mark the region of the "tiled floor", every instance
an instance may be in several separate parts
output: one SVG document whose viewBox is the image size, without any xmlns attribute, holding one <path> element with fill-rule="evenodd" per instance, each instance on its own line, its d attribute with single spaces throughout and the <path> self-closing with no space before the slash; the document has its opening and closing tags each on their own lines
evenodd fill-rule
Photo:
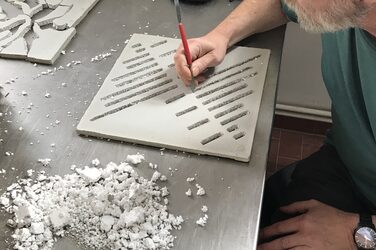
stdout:
<svg viewBox="0 0 376 250">
<path fill-rule="evenodd" d="M 291 130 L 284 129 L 274 128 L 272 132 L 272 137 L 269 154 L 267 170 L 267 176 L 269 176 L 277 171 L 282 168 L 294 162 L 302 159 L 308 156 L 319 149 L 323 143 L 325 137 L 324 135 L 310 134 L 302 132 Z"/>
</svg>

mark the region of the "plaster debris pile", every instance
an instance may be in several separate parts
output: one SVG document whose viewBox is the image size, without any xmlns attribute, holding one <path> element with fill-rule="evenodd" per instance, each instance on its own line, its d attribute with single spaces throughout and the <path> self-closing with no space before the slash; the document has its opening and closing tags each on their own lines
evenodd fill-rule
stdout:
<svg viewBox="0 0 376 250">
<path fill-rule="evenodd" d="M 139 176 L 132 166 L 127 163 L 116 164 L 111 162 L 104 168 L 89 167 L 81 168 L 73 168 L 77 172 L 63 176 L 47 176 L 43 171 L 36 174 L 30 173 L 31 178 L 22 179 L 8 187 L 6 192 L 0 198 L 0 206 L 14 217 L 8 220 L 7 225 L 14 228 L 12 237 L 15 242 L 14 249 L 52 249 L 53 245 L 57 238 L 66 236 L 75 238 L 78 243 L 96 249 L 168 249 L 173 246 L 174 236 L 170 234 L 173 229 L 180 229 L 184 218 L 169 213 L 166 207 L 168 191 L 166 187 L 160 188 L 155 182 L 161 177 L 161 173 L 155 173 L 151 180 Z"/>
</svg>

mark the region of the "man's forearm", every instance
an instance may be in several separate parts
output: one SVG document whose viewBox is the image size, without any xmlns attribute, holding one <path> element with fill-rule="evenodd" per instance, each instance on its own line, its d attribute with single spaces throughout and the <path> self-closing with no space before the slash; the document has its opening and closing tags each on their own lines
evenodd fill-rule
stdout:
<svg viewBox="0 0 376 250">
<path fill-rule="evenodd" d="M 253 34 L 258 33 L 272 29 L 286 23 L 288 20 L 281 10 L 280 0 L 243 0 L 243 2 L 223 21 L 211 32 L 218 34 L 220 34 L 228 39 L 229 43 L 229 47 L 248 36 Z"/>
</svg>

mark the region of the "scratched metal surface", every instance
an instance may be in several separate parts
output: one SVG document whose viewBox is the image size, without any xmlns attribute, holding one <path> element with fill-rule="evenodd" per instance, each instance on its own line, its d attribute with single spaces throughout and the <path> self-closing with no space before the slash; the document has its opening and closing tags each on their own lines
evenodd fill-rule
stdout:
<svg viewBox="0 0 376 250">
<path fill-rule="evenodd" d="M 85 113 L 77 128 L 81 134 L 126 141 L 206 155 L 218 156 L 248 162 L 250 158 L 254 135 L 264 84 L 270 52 L 264 49 L 241 47 L 235 47 L 229 51 L 222 63 L 207 74 L 207 79 L 192 92 L 190 88 L 185 87 L 177 76 L 174 66 L 173 55 L 180 43 L 179 39 L 170 38 L 140 34 L 134 34 L 121 54 Z"/>
<path fill-rule="evenodd" d="M 174 249 L 240 249 L 256 249 L 260 210 L 276 91 L 284 32 L 282 28 L 246 39 L 241 45 L 271 49 L 271 55 L 255 135 L 251 161 L 246 163 L 167 150 L 162 157 L 158 148 L 93 139 L 78 136 L 75 130 L 78 122 L 103 81 L 111 69 L 124 46 L 124 41 L 129 38 L 130 34 L 146 32 L 153 35 L 162 35 L 170 37 L 177 35 L 174 7 L 171 1 L 134 0 L 102 0 L 79 26 L 79 32 L 67 49 L 67 54 L 59 58 L 54 66 L 65 65 L 73 60 L 81 60 L 83 64 L 46 76 L 33 79 L 39 73 L 54 68 L 49 66 L 34 67 L 31 63 L 12 60 L 0 59 L 0 83 L 18 77 L 13 84 L 5 84 L 3 92 L 10 94 L 5 98 L 1 96 L 0 105 L 0 138 L 4 140 L 0 145 L 0 169 L 7 169 L 5 177 L 0 174 L 0 187 L 1 191 L 17 180 L 17 176 L 24 176 L 27 169 L 45 170 L 50 174 L 63 174 L 70 173 L 70 166 L 74 164 L 81 166 L 89 163 L 93 158 L 99 158 L 102 163 L 123 161 L 127 155 L 139 152 L 145 154 L 147 161 L 137 168 L 140 174 L 150 177 L 153 171 L 147 167 L 149 161 L 158 164 L 160 172 L 169 176 L 168 187 L 171 191 L 169 208 L 173 213 L 180 214 L 187 218 L 182 230 L 172 232 L 177 236 Z M 182 4 L 184 22 L 189 36 L 198 36 L 207 32 L 212 28 L 237 5 L 237 0 L 230 4 L 224 0 L 214 0 L 202 6 Z M 190 185 L 184 179 L 198 173 L 198 182 L 206 189 L 208 196 L 188 199 L 184 193 Z M 6 241 L 10 239 L 9 229 L 5 225 L 7 215 L 0 212 L 0 249 L 10 248 Z M 209 207 L 209 221 L 205 228 L 196 227 L 195 221 L 201 214 L 200 208 L 204 203 Z M 97 63 L 91 63 L 89 59 L 111 48 L 118 49 L 113 56 Z M 80 249 L 73 240 L 59 240 L 55 249 Z M 52 158 L 51 168 L 44 168 L 36 162 L 38 158 Z M 179 169 L 171 177 L 168 170 L 169 167 Z M 51 94 L 51 98 L 44 98 L 46 91 Z M 5 152 L 13 152 L 14 156 L 5 156 Z M 20 94 L 24 90 L 28 92 L 27 97 Z M 60 125 L 54 125 L 55 120 L 61 120 Z M 34 105 L 31 110 L 27 109 L 31 102 Z M 56 143 L 55 149 L 50 147 L 50 143 Z M 66 82 L 68 87 L 62 87 L 61 82 Z"/>
</svg>

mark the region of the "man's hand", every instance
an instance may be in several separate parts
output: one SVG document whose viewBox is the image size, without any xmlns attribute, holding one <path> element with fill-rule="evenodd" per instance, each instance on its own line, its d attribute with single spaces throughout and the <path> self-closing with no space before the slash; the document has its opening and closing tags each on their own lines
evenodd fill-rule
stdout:
<svg viewBox="0 0 376 250">
<path fill-rule="evenodd" d="M 353 239 L 353 231 L 356 227 L 358 222 L 358 216 L 355 214 L 347 213 L 322 203 L 315 200 L 310 200 L 294 203 L 280 208 L 282 212 L 290 214 L 300 214 L 295 217 L 274 224 L 261 230 L 260 235 L 260 240 L 263 240 L 280 235 L 282 236 L 270 242 L 259 245 L 259 250 L 290 249 L 313 249 L 322 250 L 326 249 L 335 250 L 357 249 Z"/>
<path fill-rule="evenodd" d="M 199 38 L 193 39 L 188 40 L 190 50 L 192 58 L 192 72 L 194 77 L 197 77 L 209 67 L 214 67 L 221 63 L 225 56 L 228 44 L 228 39 L 222 35 L 212 32 L 205 36 Z M 191 74 L 184 54 L 184 50 L 181 44 L 174 57 L 175 65 L 177 73 L 184 83 L 188 86 L 191 79 Z M 198 79 L 200 83 L 200 78 L 198 78 Z"/>
</svg>

